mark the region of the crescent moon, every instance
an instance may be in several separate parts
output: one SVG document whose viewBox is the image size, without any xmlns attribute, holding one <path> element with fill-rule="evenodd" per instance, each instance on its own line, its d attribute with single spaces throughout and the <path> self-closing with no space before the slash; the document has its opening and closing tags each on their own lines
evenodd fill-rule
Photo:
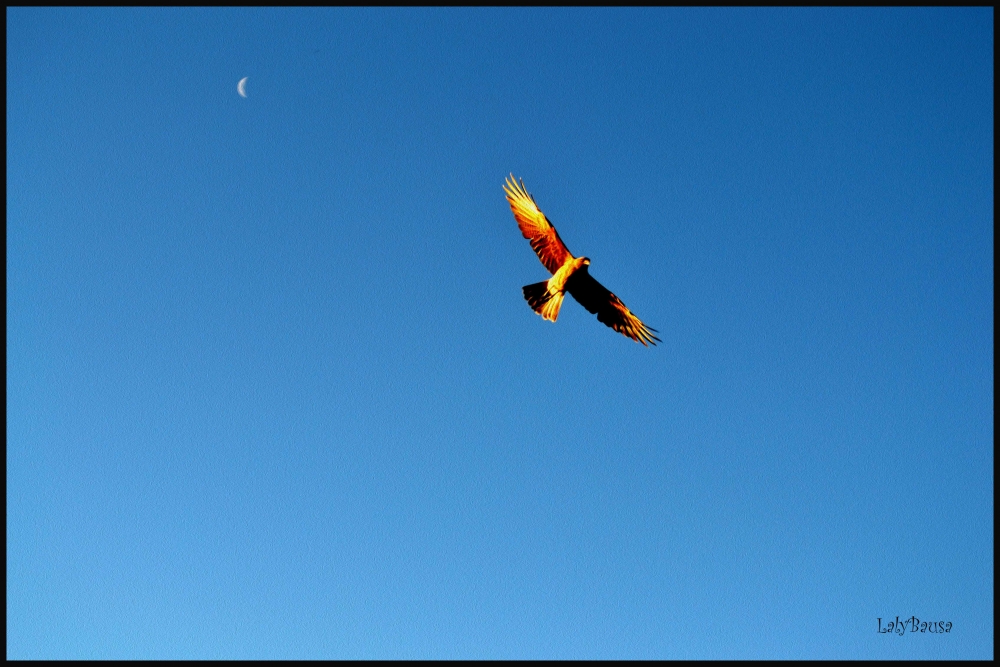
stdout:
<svg viewBox="0 0 1000 667">
<path fill-rule="evenodd" d="M 244 77 L 238 82 L 237 89 L 238 92 L 241 97 L 245 98 L 247 97 L 246 90 L 246 83 L 249 77 Z"/>
</svg>

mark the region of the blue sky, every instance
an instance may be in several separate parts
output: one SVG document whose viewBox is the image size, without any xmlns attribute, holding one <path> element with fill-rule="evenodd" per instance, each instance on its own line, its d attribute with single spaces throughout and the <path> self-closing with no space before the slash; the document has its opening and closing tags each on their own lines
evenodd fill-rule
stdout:
<svg viewBox="0 0 1000 667">
<path fill-rule="evenodd" d="M 993 9 L 921 10 L 92 10 L 7 9 L 7 658 L 765 658 L 993 658 L 994 290 Z M 569 298 L 556 324 L 543 321 L 524 303 L 520 287 L 548 276 L 515 225 L 501 187 L 510 172 L 522 179 L 569 246 L 664 342 L 649 350 L 610 330 Z M 953 623 L 948 634 L 879 634 L 876 624 L 898 617 Z"/>
</svg>

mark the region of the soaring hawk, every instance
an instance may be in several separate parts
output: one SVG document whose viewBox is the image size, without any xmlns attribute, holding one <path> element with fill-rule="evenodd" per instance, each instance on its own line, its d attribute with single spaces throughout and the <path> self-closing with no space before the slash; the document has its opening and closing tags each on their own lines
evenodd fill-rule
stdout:
<svg viewBox="0 0 1000 667">
<path fill-rule="evenodd" d="M 531 308 L 545 319 L 556 322 L 566 291 L 590 312 L 596 314 L 599 321 L 628 337 L 645 345 L 661 340 L 652 334 L 657 331 L 646 326 L 612 293 L 593 278 L 589 273 L 590 260 L 585 257 L 576 258 L 569 251 L 557 232 L 526 190 L 522 181 L 517 183 L 511 173 L 505 184 L 506 197 L 520 229 L 543 264 L 553 275 L 549 280 L 522 287 L 524 296 Z"/>
</svg>

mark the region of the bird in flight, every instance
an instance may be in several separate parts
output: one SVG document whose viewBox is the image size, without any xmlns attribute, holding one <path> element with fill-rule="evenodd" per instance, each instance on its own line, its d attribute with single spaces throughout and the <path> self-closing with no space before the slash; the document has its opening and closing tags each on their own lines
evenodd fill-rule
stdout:
<svg viewBox="0 0 1000 667">
<path fill-rule="evenodd" d="M 645 346 L 660 341 L 654 334 L 656 330 L 646 326 L 611 292 L 595 280 L 589 273 L 590 258 L 573 256 L 549 221 L 526 190 L 522 181 L 516 182 L 511 173 L 504 186 L 507 200 L 520 229 L 543 264 L 553 275 L 550 279 L 523 287 L 524 296 L 531 308 L 546 320 L 556 322 L 566 291 L 590 312 L 596 314 L 600 322 Z"/>
</svg>

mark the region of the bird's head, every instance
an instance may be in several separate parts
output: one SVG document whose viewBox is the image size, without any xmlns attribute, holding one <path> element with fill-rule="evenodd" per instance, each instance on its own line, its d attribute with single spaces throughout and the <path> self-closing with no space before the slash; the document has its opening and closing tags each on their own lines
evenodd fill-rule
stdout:
<svg viewBox="0 0 1000 667">
<path fill-rule="evenodd" d="M 581 265 L 584 266 L 588 266 L 591 264 L 591 260 L 587 257 L 583 257 L 582 259 L 581 257 Z"/>
</svg>

